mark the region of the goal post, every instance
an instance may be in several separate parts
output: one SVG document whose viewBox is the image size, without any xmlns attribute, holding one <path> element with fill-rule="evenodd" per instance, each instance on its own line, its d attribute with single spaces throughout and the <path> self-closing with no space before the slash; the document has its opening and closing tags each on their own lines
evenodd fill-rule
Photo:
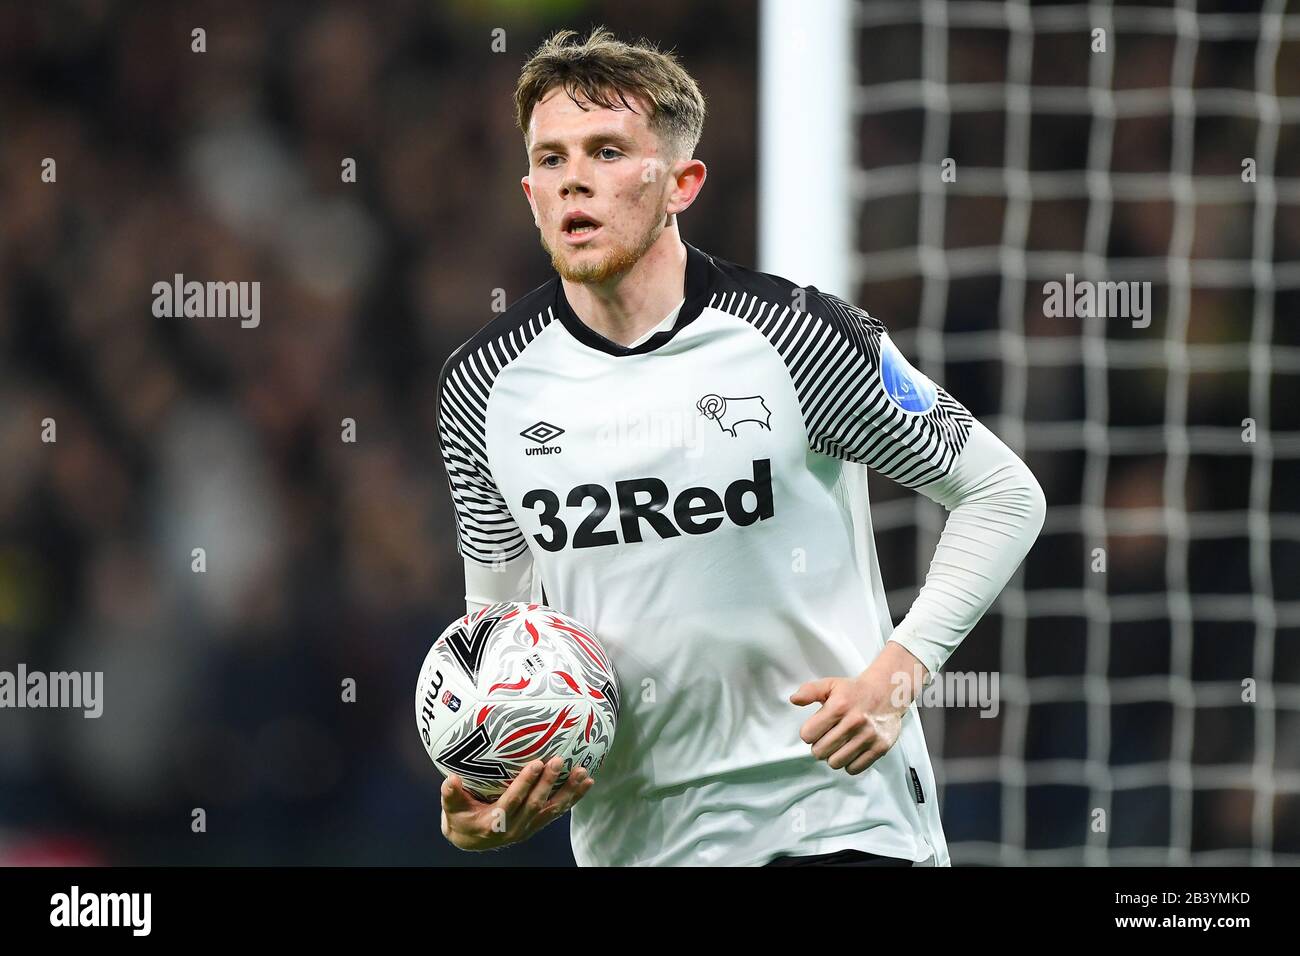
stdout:
<svg viewBox="0 0 1300 956">
<path fill-rule="evenodd" d="M 847 298 L 852 274 L 852 218 L 856 207 L 852 195 L 853 0 L 764 0 L 761 7 L 759 51 L 758 268 Z"/>
</svg>

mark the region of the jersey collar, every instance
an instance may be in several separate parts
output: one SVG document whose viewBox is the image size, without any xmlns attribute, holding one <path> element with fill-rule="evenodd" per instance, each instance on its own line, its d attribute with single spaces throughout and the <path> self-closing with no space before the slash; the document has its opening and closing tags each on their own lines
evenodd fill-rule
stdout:
<svg viewBox="0 0 1300 956">
<path fill-rule="evenodd" d="M 573 311 L 565 295 L 562 281 L 557 276 L 554 310 L 559 320 L 572 336 L 590 348 L 618 357 L 648 353 L 660 348 L 699 316 L 707 303 L 713 283 L 713 264 L 710 256 L 683 240 L 687 253 L 684 300 L 673 328 L 655 334 L 638 346 L 631 348 L 615 343 L 587 326 Z"/>
</svg>

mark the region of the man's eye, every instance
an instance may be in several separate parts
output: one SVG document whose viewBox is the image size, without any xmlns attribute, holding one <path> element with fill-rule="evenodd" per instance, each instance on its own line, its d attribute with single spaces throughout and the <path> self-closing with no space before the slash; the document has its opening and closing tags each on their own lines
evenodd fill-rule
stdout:
<svg viewBox="0 0 1300 956">
<path fill-rule="evenodd" d="M 603 147 L 599 152 L 599 154 L 612 153 L 613 157 L 617 157 L 621 155 L 618 150 L 612 147 Z"/>
<path fill-rule="evenodd" d="M 549 154 L 540 160 L 540 165 L 547 167 L 552 167 L 553 165 L 549 160 L 556 159 L 560 158 L 554 154 Z"/>
</svg>

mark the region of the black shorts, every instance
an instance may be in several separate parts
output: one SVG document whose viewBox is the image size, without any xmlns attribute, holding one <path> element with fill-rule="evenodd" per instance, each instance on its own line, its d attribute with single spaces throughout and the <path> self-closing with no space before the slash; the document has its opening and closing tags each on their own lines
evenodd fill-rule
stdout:
<svg viewBox="0 0 1300 956">
<path fill-rule="evenodd" d="M 913 866 L 912 861 L 904 859 L 878 855 L 851 849 L 832 853 L 810 856 L 779 856 L 763 865 L 772 866 Z"/>
</svg>

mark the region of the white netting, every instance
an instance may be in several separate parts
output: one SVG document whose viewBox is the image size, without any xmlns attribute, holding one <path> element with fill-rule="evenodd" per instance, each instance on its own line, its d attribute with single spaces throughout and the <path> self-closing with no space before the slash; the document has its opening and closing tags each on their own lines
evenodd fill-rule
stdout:
<svg viewBox="0 0 1300 956">
<path fill-rule="evenodd" d="M 1300 402 L 1300 347 L 1275 327 L 1300 318 L 1274 313 L 1279 295 L 1300 289 L 1295 242 L 1276 248 L 1300 201 L 1300 179 L 1275 174 L 1280 141 L 1297 149 L 1300 97 L 1278 95 L 1277 79 L 1299 68 L 1300 15 L 1274 0 L 1253 9 L 1211 10 L 1186 1 L 1169 6 L 860 0 L 853 7 L 858 79 L 852 102 L 858 147 L 851 181 L 863 214 L 852 272 L 857 302 L 890 324 L 904 353 L 966 403 L 1044 479 L 1050 509 L 1039 545 L 948 668 L 999 670 L 1002 713 L 995 719 L 935 707 L 924 711 L 954 863 L 1300 863 L 1300 722 L 1300 602 L 1292 583 L 1300 519 L 1274 474 L 1296 476 L 1300 431 L 1271 426 L 1275 410 Z M 873 480 L 873 514 L 895 621 L 907 611 L 928 565 L 945 514 L 936 505 Z M 1111 318 L 1042 319 L 1042 285 L 1069 273 L 1097 280 L 1151 281 L 1159 293 L 1149 329 Z M 1034 126 L 1074 119 L 1085 126 L 1076 163 L 1038 163 Z M 1066 210 L 1080 204 L 1078 242 L 1047 243 L 1032 227 L 1037 210 Z M 953 122 L 986 115 L 1001 144 L 1001 164 L 965 158 L 980 134 L 967 122 L 957 143 Z M 979 231 L 971 216 L 1001 207 L 1000 240 L 953 245 L 947 233 Z M 1082 51 L 1087 75 L 1062 84 L 1055 63 L 1074 40 Z M 1208 151 L 1255 161 L 1255 182 L 1244 182 L 1239 166 L 1197 160 Z M 917 237 L 898 242 L 899 203 L 913 203 Z M 1236 209 L 1245 225 L 1237 246 L 1214 241 Z M 1220 83 L 1212 72 L 1236 62 L 1254 88 Z M 961 383 L 991 383 L 999 395 L 982 408 Z M 1167 219 L 1168 241 L 1125 238 Z M 1156 168 L 1113 169 L 1115 156 L 1145 156 Z M 915 569 L 891 567 L 890 557 L 915 547 Z M 1217 475 L 1242 487 L 1240 507 L 1215 483 Z M 1074 415 L 1053 417 L 1052 407 L 1069 407 L 1056 390 L 1079 398 Z M 1197 121 L 1223 134 L 1207 147 L 1198 136 Z M 1107 550 L 1106 573 L 1091 570 L 1094 547 Z M 1166 82 L 1143 82 L 1167 54 Z M 942 181 L 940 162 L 956 159 L 956 182 Z M 1094 29 L 1105 30 L 1107 53 L 1089 49 Z M 1257 701 L 1242 703 L 1246 678 L 1255 681 Z M 1001 78 L 971 67 L 997 60 Z M 1245 418 L 1255 421 L 1255 441 L 1242 438 Z M 1214 415 L 1201 414 L 1206 394 L 1215 394 Z M 988 288 L 988 300 L 972 304 L 970 291 Z M 1112 395 L 1119 380 L 1145 383 Z M 1157 122 L 1168 134 L 1143 139 Z M 901 143 L 915 155 L 897 162 Z M 1222 561 L 1218 582 L 1205 575 Z"/>
</svg>

